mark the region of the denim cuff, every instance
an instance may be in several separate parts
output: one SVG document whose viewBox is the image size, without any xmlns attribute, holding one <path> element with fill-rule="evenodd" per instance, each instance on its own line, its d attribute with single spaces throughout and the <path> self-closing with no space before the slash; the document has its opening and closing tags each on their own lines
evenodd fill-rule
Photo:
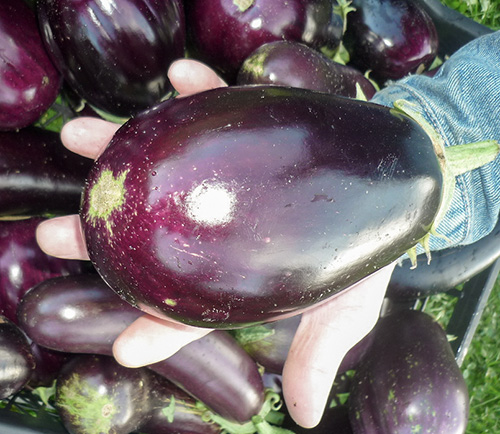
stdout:
<svg viewBox="0 0 500 434">
<path fill-rule="evenodd" d="M 418 110 L 445 141 L 445 146 L 449 146 L 485 140 L 496 140 L 500 142 L 500 30 L 479 38 L 464 46 L 445 61 L 434 77 L 423 75 L 412 75 L 390 84 L 373 97 L 372 102 L 391 107 L 396 100 L 403 99 L 416 105 Z M 456 186 L 451 205 L 437 229 L 439 234 L 444 235 L 447 239 L 431 236 L 430 249 L 435 250 L 473 243 L 492 231 L 498 219 L 500 208 L 500 156 L 494 161 L 457 177 Z"/>
</svg>

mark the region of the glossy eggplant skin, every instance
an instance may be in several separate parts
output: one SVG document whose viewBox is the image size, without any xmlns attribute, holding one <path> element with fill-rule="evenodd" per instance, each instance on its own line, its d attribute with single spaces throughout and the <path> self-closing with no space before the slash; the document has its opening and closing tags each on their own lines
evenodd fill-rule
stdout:
<svg viewBox="0 0 500 434">
<path fill-rule="evenodd" d="M 30 380 L 35 368 L 35 360 L 31 351 L 30 345 L 25 335 L 17 325 L 0 314 L 0 399 L 7 398 L 20 391 Z"/>
<path fill-rule="evenodd" d="M 394 114 L 390 109 L 366 102 L 301 89 L 269 86 L 218 88 L 186 98 L 170 100 L 138 116 L 122 126 L 90 172 L 82 203 L 81 218 L 89 255 L 97 271 L 111 287 L 132 304 L 157 315 L 166 315 L 188 324 L 207 327 L 234 328 L 278 318 L 286 313 L 295 312 L 324 300 L 398 258 L 428 232 L 441 202 L 442 175 L 430 140 L 415 122 Z"/>
<path fill-rule="evenodd" d="M 92 105 L 113 115 L 127 117 L 158 102 L 173 90 L 167 76 L 168 68 L 173 60 L 184 57 L 185 41 L 185 24 L 183 4 L 180 0 L 123 0 L 118 3 L 89 0 L 75 2 L 71 0 L 42 0 L 37 3 L 37 12 L 44 41 L 53 61 L 72 88 Z"/>
<path fill-rule="evenodd" d="M 55 100 L 59 91 L 61 83 L 60 75 L 52 63 L 45 49 L 38 27 L 35 14 L 24 1 L 14 0 L 1 0 L 0 5 L 0 67 L 0 131 L 13 130 L 31 125 L 46 111 Z"/>
<path fill-rule="evenodd" d="M 202 0 L 191 0 L 186 3 L 186 18 L 188 33 L 189 47 L 195 56 L 221 72 L 229 81 L 234 78 L 243 61 L 256 49 L 265 43 L 280 40 L 289 40 L 298 41 L 314 47 L 338 45 L 343 23 L 332 14 L 332 0 L 213 0 L 209 2 Z"/>
<path fill-rule="evenodd" d="M 0 132 L 0 217 L 17 216 L 65 215 L 78 212 L 82 192 L 85 184 L 85 180 L 92 163 L 90 159 L 82 157 L 69 151 L 63 146 L 58 133 L 31 126 L 17 131 L 10 131 Z"/>
<path fill-rule="evenodd" d="M 371 347 L 356 370 L 348 401 L 349 407 L 350 419 L 354 434 L 399 434 L 417 432 L 463 434 L 467 426 L 469 402 L 467 387 L 444 330 L 427 313 L 411 310 L 401 310 L 380 319 L 374 330 L 375 337 Z"/>
<path fill-rule="evenodd" d="M 150 395 L 152 383 L 151 374 L 147 369 L 135 368 L 127 368 L 119 364 L 111 357 L 99 355 L 79 355 L 64 365 L 56 381 L 56 387 L 55 406 L 64 425 L 70 434 L 109 433 L 118 434 L 128 434 L 138 429 L 147 419 L 150 409 Z"/>
<path fill-rule="evenodd" d="M 20 300 L 30 288 L 46 279 L 57 276 L 84 273 L 88 265 L 82 261 L 60 259 L 44 253 L 37 244 L 35 232 L 38 224 L 44 220 L 40 218 L 31 218 L 29 219 L 0 221 L 0 313 L 17 324 L 17 308 Z"/>
<path fill-rule="evenodd" d="M 438 40 L 437 31 L 431 18 L 418 4 L 409 0 L 354 0 L 351 5 L 357 9 L 348 15 L 346 34 L 344 38 L 345 44 L 351 55 L 351 63 L 362 71 L 371 70 L 374 78 L 382 83 L 388 79 L 398 79 L 410 73 L 416 72 L 419 67 L 428 67 L 437 55 L 438 47 Z"/>
<path fill-rule="evenodd" d="M 330 59 L 318 51 L 301 43 L 292 41 L 275 41 L 263 45 L 258 48 L 244 61 L 239 70 L 237 78 L 237 85 L 260 84 L 266 84 L 290 86 L 314 90 L 354 98 L 358 96 L 357 85 L 367 100 L 371 99 L 376 90 L 373 84 L 358 70 L 350 66 L 341 64 Z"/>
<path fill-rule="evenodd" d="M 42 346 L 61 352 L 112 355 L 112 345 L 117 336 L 142 313 L 117 296 L 97 275 L 78 275 L 45 280 L 25 294 L 19 306 L 18 313 L 20 326 L 33 341 Z M 215 412 L 230 420 L 246 422 L 261 409 L 264 397 L 264 387 L 257 365 L 229 334 L 223 331 L 215 331 L 186 346 L 167 359 L 149 366 L 151 370 L 163 376 L 202 402 Z"/>
<path fill-rule="evenodd" d="M 203 402 L 212 410 L 227 419 L 245 422 L 260 411 L 264 398 L 264 387 L 257 365 L 229 334 L 221 330 L 217 330 L 191 343 L 169 358 L 157 363 L 150 365 L 150 369 L 163 376 L 190 393 L 196 398 Z"/>
<path fill-rule="evenodd" d="M 112 346 L 114 341 L 120 333 L 143 313 L 122 300 L 112 291 L 108 287 L 97 274 L 80 274 L 82 275 L 55 277 L 41 282 L 24 295 L 19 305 L 18 312 L 19 323 L 22 328 L 33 341 L 47 348 L 70 353 L 86 353 L 108 355 L 112 356 Z"/>
</svg>

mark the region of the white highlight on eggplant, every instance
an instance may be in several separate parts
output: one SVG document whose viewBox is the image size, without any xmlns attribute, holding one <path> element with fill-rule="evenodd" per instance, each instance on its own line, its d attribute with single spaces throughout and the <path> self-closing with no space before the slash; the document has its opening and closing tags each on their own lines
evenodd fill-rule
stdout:
<svg viewBox="0 0 500 434">
<path fill-rule="evenodd" d="M 250 23 L 250 27 L 255 30 L 257 30 L 261 28 L 262 26 L 262 19 L 263 18 L 259 18 L 261 17 L 253 19 Z"/>
<path fill-rule="evenodd" d="M 187 215 L 193 220 L 200 224 L 212 226 L 227 224 L 232 220 L 236 202 L 236 194 L 225 184 L 215 181 L 204 181 L 190 191 L 186 198 L 185 204 Z"/>
</svg>

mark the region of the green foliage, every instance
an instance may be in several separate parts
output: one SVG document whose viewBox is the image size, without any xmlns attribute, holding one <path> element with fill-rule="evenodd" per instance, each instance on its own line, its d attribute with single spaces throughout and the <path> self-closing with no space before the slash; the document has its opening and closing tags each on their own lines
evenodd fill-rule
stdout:
<svg viewBox="0 0 500 434">
<path fill-rule="evenodd" d="M 500 433 L 500 353 L 499 348 L 500 326 L 500 278 L 494 287 L 480 321 L 480 323 L 463 364 L 462 370 L 469 388 L 470 398 L 470 413 L 469 424 L 466 434 Z"/>
<path fill-rule="evenodd" d="M 470 17 L 476 21 L 496 30 L 500 29 L 500 2 L 497 0 L 441 0 L 442 3 L 453 9 L 457 10 L 463 14 Z"/>
</svg>

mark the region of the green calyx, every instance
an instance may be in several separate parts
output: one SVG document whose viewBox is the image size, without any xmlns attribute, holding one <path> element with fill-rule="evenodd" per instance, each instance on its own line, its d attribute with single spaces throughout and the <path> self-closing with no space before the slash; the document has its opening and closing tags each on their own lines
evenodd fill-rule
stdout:
<svg viewBox="0 0 500 434">
<path fill-rule="evenodd" d="M 403 114 L 410 118 L 419 124 L 431 139 L 443 176 L 443 189 L 441 203 L 439 210 L 429 231 L 414 247 L 407 251 L 407 253 L 412 263 L 412 268 L 416 268 L 417 245 L 419 244 L 423 247 L 429 263 L 431 259 L 431 255 L 429 245 L 429 240 L 431 236 L 437 236 L 447 238 L 439 234 L 436 229 L 451 205 L 456 183 L 456 176 L 481 167 L 491 162 L 496 158 L 500 151 L 500 146 L 497 140 L 488 140 L 446 147 L 443 139 L 418 110 L 418 107 L 414 104 L 404 100 L 398 100 L 394 102 L 393 114 Z"/>
<path fill-rule="evenodd" d="M 100 394 L 97 390 L 85 381 L 82 381 L 78 375 L 74 374 L 70 379 L 59 386 L 56 401 L 57 407 L 64 409 L 67 413 L 71 415 L 74 425 L 79 427 L 81 431 L 90 434 L 97 434 L 111 432 L 113 425 L 113 417 L 117 412 L 117 407 L 113 400 L 112 396 Z"/>
<path fill-rule="evenodd" d="M 293 432 L 279 426 L 283 420 L 283 414 L 278 411 L 281 407 L 282 403 L 280 396 L 272 390 L 268 390 L 262 408 L 259 413 L 251 418 L 248 422 L 241 424 L 227 420 L 218 415 L 207 410 L 203 413 L 203 418 L 208 421 L 218 424 L 222 429 L 222 434 L 294 434 Z"/>
<path fill-rule="evenodd" d="M 244 12 L 252 6 L 254 2 L 254 0 L 233 0 L 233 4 L 237 6 L 240 12 Z"/>
<path fill-rule="evenodd" d="M 123 171 L 116 178 L 111 170 L 103 170 L 95 183 L 90 190 L 89 195 L 89 202 L 88 217 L 92 223 L 98 220 L 104 220 L 109 233 L 112 234 L 112 227 L 109 219 L 113 211 L 120 209 L 125 201 L 125 188 L 124 183 L 129 170 Z"/>
</svg>

